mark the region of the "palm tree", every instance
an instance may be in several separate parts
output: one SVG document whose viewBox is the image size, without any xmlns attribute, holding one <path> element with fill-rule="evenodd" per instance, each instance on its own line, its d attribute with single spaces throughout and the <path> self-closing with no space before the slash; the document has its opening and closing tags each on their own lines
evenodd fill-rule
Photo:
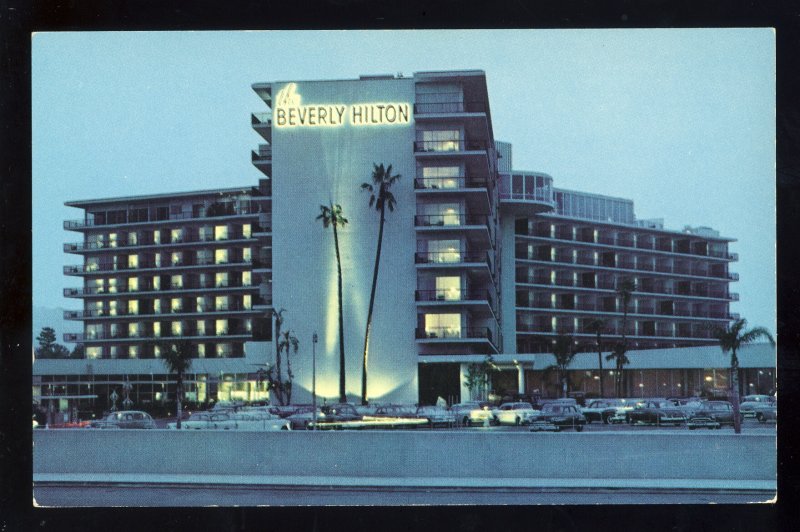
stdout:
<svg viewBox="0 0 800 532">
<path fill-rule="evenodd" d="M 614 361 L 616 369 L 615 378 L 615 393 L 617 397 L 622 397 L 622 392 L 621 387 L 622 381 L 621 376 L 622 372 L 621 368 L 630 362 L 626 354 L 626 350 L 623 343 L 619 342 L 614 345 L 611 353 L 605 357 L 607 361 Z"/>
<path fill-rule="evenodd" d="M 553 353 L 556 363 L 545 369 L 552 370 L 557 370 L 559 379 L 562 384 L 562 396 L 567 398 L 568 390 L 568 368 L 577 352 L 575 342 L 571 336 L 559 334 L 554 341 Z"/>
<path fill-rule="evenodd" d="M 752 343 L 761 338 L 765 338 L 771 346 L 775 346 L 774 338 L 765 327 L 757 327 L 744 331 L 747 323 L 743 318 L 734 321 L 728 329 L 716 328 L 713 333 L 718 342 L 723 353 L 731 352 L 731 401 L 733 408 L 735 434 L 741 433 L 741 427 L 738 373 L 739 364 L 737 354 L 737 350 L 742 346 Z"/>
<path fill-rule="evenodd" d="M 626 278 L 619 283 L 616 289 L 618 296 L 622 299 L 623 307 L 622 334 L 621 343 L 615 349 L 616 370 L 617 388 L 617 395 L 619 396 L 623 393 L 628 393 L 624 389 L 625 383 L 622 373 L 624 364 L 627 364 L 628 358 L 624 355 L 627 351 L 627 343 L 626 336 L 628 307 L 632 298 L 632 293 L 637 290 L 637 286 L 633 280 Z"/>
<path fill-rule="evenodd" d="M 361 404 L 368 405 L 367 382 L 368 351 L 374 304 L 380 261 L 386 208 L 393 212 L 396 202 L 395 198 L 389 189 L 400 178 L 401 174 L 391 175 L 392 164 L 385 168 L 382 162 L 379 166 L 373 162 L 372 183 L 361 183 L 361 190 L 370 192 L 369 203 L 370 209 L 374 205 L 380 216 L 376 256 L 374 267 L 367 319 L 363 354 Z"/>
<path fill-rule="evenodd" d="M 177 414 L 176 428 L 181 430 L 181 420 L 183 388 L 183 379 L 184 373 L 190 369 L 192 362 L 192 344 L 185 340 L 177 343 L 163 346 L 161 355 L 164 364 L 167 368 L 170 374 L 176 374 L 177 378 L 176 389 Z"/>
<path fill-rule="evenodd" d="M 293 373 L 291 367 L 291 363 L 290 352 L 297 354 L 299 347 L 299 341 L 291 330 L 287 330 L 280 333 L 280 339 L 278 342 L 278 351 L 286 351 L 287 381 L 282 381 L 279 373 L 278 379 L 281 384 L 282 392 L 286 400 L 285 404 L 291 404 L 291 400 L 293 377 Z"/>
<path fill-rule="evenodd" d="M 343 323 L 342 282 L 341 260 L 338 237 L 338 227 L 344 227 L 349 221 L 343 216 L 341 205 L 332 203 L 328 206 L 320 205 L 320 213 L 316 218 L 322 221 L 324 229 L 332 226 L 333 230 L 336 258 L 337 262 L 338 284 L 339 335 L 340 361 L 339 402 L 346 402 L 345 381 L 345 355 Z"/>
<path fill-rule="evenodd" d="M 281 355 L 282 349 L 279 342 L 283 320 L 283 314 L 286 310 L 282 308 L 278 310 L 272 309 L 272 313 L 274 321 L 274 338 L 276 354 L 275 363 L 275 367 L 277 375 L 273 377 L 273 382 L 270 391 L 274 391 L 279 404 L 284 406 L 284 397 L 282 383 L 281 360 Z"/>
<path fill-rule="evenodd" d="M 601 319 L 594 319 L 587 326 L 587 330 L 596 334 L 596 343 L 598 355 L 598 360 L 600 380 L 599 379 L 600 391 L 600 397 L 604 397 L 603 377 L 602 370 L 603 372 L 602 355 L 602 333 L 604 332 L 606 325 L 605 321 Z"/>
</svg>

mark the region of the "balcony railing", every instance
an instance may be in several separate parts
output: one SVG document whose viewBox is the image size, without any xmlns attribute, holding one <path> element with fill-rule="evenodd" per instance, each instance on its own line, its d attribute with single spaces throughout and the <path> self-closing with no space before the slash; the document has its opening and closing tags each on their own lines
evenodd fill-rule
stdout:
<svg viewBox="0 0 800 532">
<path fill-rule="evenodd" d="M 217 266 L 222 267 L 242 265 L 253 265 L 255 261 L 242 259 L 232 259 L 222 262 L 218 262 L 213 259 L 193 262 L 181 261 L 161 263 L 141 260 L 136 265 L 120 264 L 116 265 L 112 264 L 88 265 L 70 265 L 62 267 L 64 274 L 70 275 L 87 273 L 91 274 L 95 273 L 100 274 L 118 271 L 131 271 L 147 269 L 161 269 L 166 270 L 195 267 L 212 267 Z"/>
<path fill-rule="evenodd" d="M 146 220 L 113 220 L 97 219 L 67 220 L 63 222 L 64 229 L 76 229 L 90 227 L 137 224 L 145 224 L 168 223 L 193 220 L 253 215 L 264 212 L 261 207 L 257 202 L 250 202 L 249 205 L 232 206 L 223 204 L 217 209 L 210 207 L 199 213 L 178 213 Z"/>
<path fill-rule="evenodd" d="M 460 177 L 455 176 L 451 177 L 435 177 L 427 178 L 417 177 L 414 181 L 414 188 L 418 190 L 437 190 L 460 189 L 484 189 L 488 187 L 488 179 L 481 177 Z"/>
<path fill-rule="evenodd" d="M 454 101 L 423 103 L 415 103 L 414 108 L 415 114 L 443 114 L 466 113 L 486 113 L 487 103 L 483 101 L 465 101 L 452 100 Z"/>
<path fill-rule="evenodd" d="M 425 327 L 425 328 L 416 328 L 415 333 L 417 339 L 486 339 L 492 342 L 492 331 L 486 327 L 463 327 L 459 328 L 445 327 Z"/>
<path fill-rule="evenodd" d="M 513 191 L 508 191 L 500 192 L 499 196 L 501 200 L 522 201 L 536 201 L 550 203 L 554 203 L 552 189 L 547 187 L 543 187 L 528 191 L 521 191 L 517 192 Z"/>
<path fill-rule="evenodd" d="M 413 146 L 415 152 L 451 152 L 474 151 L 487 151 L 487 144 L 485 141 L 467 140 L 460 140 L 424 141 L 415 141 Z"/>
<path fill-rule="evenodd" d="M 239 241 L 247 241 L 254 240 L 256 237 L 239 235 L 226 238 L 202 237 L 189 236 L 174 240 L 168 240 L 161 242 L 146 241 L 130 242 L 125 241 L 107 242 L 87 242 L 65 243 L 63 247 L 64 252 L 102 251 L 117 250 L 129 248 L 157 247 L 161 248 L 191 243 L 216 244 L 233 244 Z M 257 232 L 254 225 L 253 232 Z"/>
<path fill-rule="evenodd" d="M 479 225 L 488 226 L 489 218 L 487 215 L 452 213 L 450 214 L 439 214 L 415 215 L 415 226 L 419 227 L 450 226 L 470 226 Z"/>
<path fill-rule="evenodd" d="M 127 330 L 114 333 L 106 333 L 102 332 L 89 334 L 83 333 L 64 333 L 63 338 L 65 342 L 76 343 L 81 343 L 97 341 L 126 340 L 159 342 L 169 338 L 191 338 L 196 337 L 213 339 L 247 337 L 252 336 L 252 331 L 248 331 L 243 328 L 237 329 L 229 329 L 217 333 L 212 331 L 204 332 L 200 332 L 196 330 L 184 330 L 179 333 L 174 333 L 170 330 L 163 330 L 156 336 L 152 331 L 143 331 L 137 334 L 130 334 Z"/>
<path fill-rule="evenodd" d="M 200 306 L 194 309 L 171 308 L 165 311 L 144 310 L 132 311 L 124 308 L 120 309 L 69 310 L 65 310 L 63 314 L 64 319 L 71 320 L 93 318 L 112 318 L 127 317 L 131 318 L 158 317 L 170 317 L 176 314 L 205 314 L 253 311 L 252 306 L 249 307 L 242 304 L 216 307 L 214 305 Z"/>
<path fill-rule="evenodd" d="M 272 112 L 262 112 L 258 113 L 251 113 L 251 126 L 263 126 L 270 127 L 272 124 Z"/>
<path fill-rule="evenodd" d="M 222 289 L 237 289 L 241 288 L 250 289 L 257 289 L 258 285 L 246 284 L 239 282 L 230 282 L 223 284 L 218 284 L 213 283 L 185 283 L 180 285 L 174 284 L 163 284 L 159 288 L 155 288 L 149 285 L 140 286 L 136 289 L 130 289 L 124 285 L 117 287 L 97 287 L 67 288 L 63 289 L 63 297 L 109 296 L 115 296 L 129 294 L 139 295 L 147 293 L 156 293 L 168 291 L 188 291 Z"/>
<path fill-rule="evenodd" d="M 484 263 L 489 264 L 489 257 L 487 252 L 462 252 L 457 251 L 453 252 L 419 252 L 415 253 L 415 264 L 447 264 L 474 263 Z"/>
<path fill-rule="evenodd" d="M 433 290 L 419 290 L 415 291 L 415 295 L 416 301 L 430 301 L 449 302 L 472 301 L 482 301 L 491 302 L 490 292 L 486 290 L 460 289 L 435 289 Z"/>
</svg>

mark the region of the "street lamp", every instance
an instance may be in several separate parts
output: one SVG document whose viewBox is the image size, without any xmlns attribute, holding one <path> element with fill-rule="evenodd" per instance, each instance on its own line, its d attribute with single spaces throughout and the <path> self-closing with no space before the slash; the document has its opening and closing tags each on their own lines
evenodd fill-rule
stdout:
<svg viewBox="0 0 800 532">
<path fill-rule="evenodd" d="M 312 338 L 312 410 L 313 426 L 313 430 L 317 430 L 316 398 L 316 357 L 315 355 L 316 345 L 318 341 L 318 336 L 316 332 L 314 332 Z"/>
</svg>

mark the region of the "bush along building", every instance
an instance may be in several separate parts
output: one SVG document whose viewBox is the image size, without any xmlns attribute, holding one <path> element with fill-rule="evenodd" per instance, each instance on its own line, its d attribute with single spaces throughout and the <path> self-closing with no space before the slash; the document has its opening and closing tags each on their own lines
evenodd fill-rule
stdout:
<svg viewBox="0 0 800 532">
<path fill-rule="evenodd" d="M 63 226 L 82 237 L 63 249 L 81 260 L 64 272 L 81 282 L 63 293 L 81 303 L 81 309 L 65 311 L 65 318 L 82 322 L 83 334 L 66 334 L 64 340 L 84 345 L 83 360 L 37 360 L 34 366 L 34 396 L 89 395 L 79 406 L 105 410 L 123 387 L 134 404 L 144 407 L 174 400 L 174 384 L 159 357 L 164 345 L 182 338 L 192 343 L 196 358 L 183 382 L 188 401 L 265 400 L 270 395 L 259 368 L 275 363 L 274 312 L 284 308 L 282 327 L 299 340 L 291 356 L 294 402 L 310 402 L 314 364 L 318 396 L 338 399 L 342 364 L 347 398 L 356 402 L 362 393 L 363 351 L 380 219 L 360 185 L 370 180 L 376 164 L 392 165 L 394 209 L 385 211 L 369 341 L 368 400 L 434 403 L 439 396 L 456 403 L 475 393 L 464 385 L 469 366 L 492 357 L 491 390 L 497 395 L 528 394 L 559 395 L 561 386 L 546 368 L 553 364 L 552 349 L 558 335 L 570 335 L 582 348 L 568 369 L 571 390 L 592 393 L 614 390 L 615 364 L 605 358 L 624 339 L 628 359 L 623 378 L 628 395 L 660 396 L 718 392 L 727 386 L 726 361 L 710 331 L 735 319 L 729 304 L 739 298 L 729 287 L 738 278 L 728 267 L 739 258 L 728 250 L 732 240 L 708 228 L 665 229 L 661 220 L 637 220 L 631 200 L 556 188 L 550 174 L 513 168 L 511 145 L 494 139 L 486 80 L 483 71 L 454 71 L 327 81 L 255 83 L 252 88 L 265 104 L 250 117 L 260 141 L 250 158 L 261 176 L 238 188 L 67 202 L 84 213 Z M 740 379 L 744 393 L 774 389 L 774 349 L 758 345 L 742 350 Z M 336 235 L 319 222 L 320 206 L 335 207 L 347 222 L 336 226 Z M 619 292 L 624 283 L 634 288 L 625 299 Z M 598 368 L 598 330 L 603 371 Z"/>
</svg>

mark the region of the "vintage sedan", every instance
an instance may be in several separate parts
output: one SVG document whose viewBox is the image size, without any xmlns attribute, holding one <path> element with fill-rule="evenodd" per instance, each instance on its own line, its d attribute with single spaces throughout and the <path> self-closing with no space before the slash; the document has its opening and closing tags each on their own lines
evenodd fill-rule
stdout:
<svg viewBox="0 0 800 532">
<path fill-rule="evenodd" d="M 740 406 L 740 412 L 746 417 L 756 417 L 756 410 L 762 408 L 775 402 L 775 398 L 773 396 L 765 395 L 748 395 L 743 397 Z"/>
<path fill-rule="evenodd" d="M 416 409 L 414 406 L 398 405 L 384 405 L 376 408 L 374 413 L 370 416 L 380 418 L 416 418 Z"/>
<path fill-rule="evenodd" d="M 90 422 L 89 428 L 112 429 L 152 429 L 156 428 L 154 420 L 148 413 L 140 411 L 118 411 L 107 414 L 104 418 Z"/>
<path fill-rule="evenodd" d="M 647 424 L 664 425 L 668 424 L 675 425 L 679 425 L 686 422 L 686 417 L 671 401 L 656 399 L 654 400 L 647 400 L 637 404 L 635 408 L 626 414 L 628 423 L 633 425 L 638 423 Z"/>
<path fill-rule="evenodd" d="M 700 418 L 707 418 L 717 422 L 721 425 L 727 425 L 734 426 L 733 408 L 730 402 L 726 401 L 706 401 L 703 405 L 703 407 L 697 410 L 691 418 L 693 419 Z M 743 419 L 743 415 L 740 413 L 740 419 Z"/>
<path fill-rule="evenodd" d="M 466 401 L 464 402 L 455 404 L 450 407 L 450 410 L 456 418 L 457 423 L 467 426 L 471 424 L 471 413 L 475 411 L 482 410 L 486 407 L 485 412 L 489 412 L 489 416 L 491 413 L 488 409 L 488 403 L 480 401 Z M 476 417 L 483 417 L 485 414 L 476 415 Z"/>
<path fill-rule="evenodd" d="M 531 404 L 527 402 L 509 402 L 502 404 L 492 412 L 497 424 L 506 425 L 515 425 L 528 424 L 539 417 L 540 411 L 533 408 Z"/>
<path fill-rule="evenodd" d="M 236 429 L 235 424 L 231 417 L 231 412 L 208 410 L 210 411 L 196 412 L 191 414 L 188 419 L 181 421 L 181 428 L 187 430 L 227 430 Z M 165 425 L 169 429 L 177 429 L 177 422 L 172 422 Z"/>
<path fill-rule="evenodd" d="M 304 405 L 295 409 L 294 413 L 285 418 L 289 421 L 292 429 L 304 429 L 308 428 L 314 420 L 314 407 L 309 405 Z M 321 421 L 323 419 L 320 408 L 316 407 L 317 419 Z"/>
<path fill-rule="evenodd" d="M 430 427 L 442 426 L 445 427 L 453 427 L 456 422 L 456 417 L 452 412 L 439 406 L 419 406 L 416 410 L 415 417 L 419 419 L 426 419 Z"/>
<path fill-rule="evenodd" d="M 572 428 L 578 432 L 582 431 L 587 422 L 584 416 L 575 405 L 554 402 L 543 405 L 541 412 L 536 420 L 532 421 L 530 431 L 535 432 L 545 430 L 550 430 L 559 431 L 565 428 Z"/>
<path fill-rule="evenodd" d="M 581 411 L 586 418 L 588 424 L 594 421 L 602 422 L 606 424 L 613 422 L 617 418 L 624 420 L 625 414 L 633 408 L 631 404 L 622 399 L 595 399 L 587 402 L 586 406 L 581 408 Z"/>
<path fill-rule="evenodd" d="M 761 423 L 765 423 L 768 421 L 773 421 L 777 422 L 777 401 L 769 403 L 764 403 L 754 408 L 755 418 Z"/>
</svg>

